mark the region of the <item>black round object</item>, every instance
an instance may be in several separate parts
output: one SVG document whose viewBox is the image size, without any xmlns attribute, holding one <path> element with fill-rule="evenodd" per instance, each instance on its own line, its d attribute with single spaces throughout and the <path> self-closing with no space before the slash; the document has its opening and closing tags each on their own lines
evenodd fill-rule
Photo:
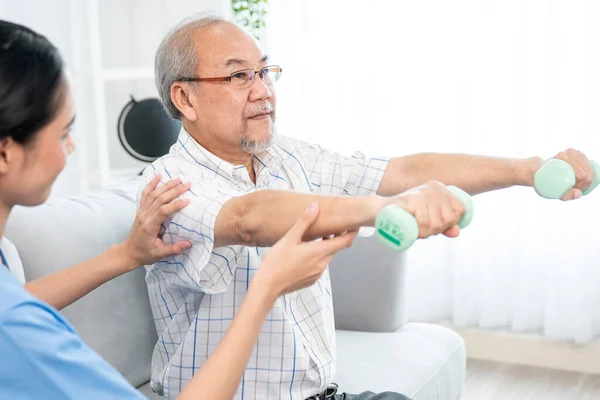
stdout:
<svg viewBox="0 0 600 400">
<path fill-rule="evenodd" d="M 181 121 L 172 118 L 167 114 L 159 100 L 156 98 L 149 98 L 137 102 L 132 96 L 131 100 L 122 110 L 118 120 L 118 125 L 117 129 L 120 142 L 128 153 L 135 158 L 142 161 L 151 162 L 160 157 L 168 153 L 170 148 L 176 141 L 181 128 Z"/>
</svg>

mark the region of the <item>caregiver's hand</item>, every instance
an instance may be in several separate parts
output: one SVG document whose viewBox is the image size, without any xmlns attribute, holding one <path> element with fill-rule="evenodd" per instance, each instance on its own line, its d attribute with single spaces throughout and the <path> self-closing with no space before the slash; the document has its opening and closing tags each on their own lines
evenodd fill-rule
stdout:
<svg viewBox="0 0 600 400">
<path fill-rule="evenodd" d="M 251 289 L 260 286 L 260 292 L 269 293 L 273 302 L 279 296 L 313 285 L 321 276 L 337 252 L 349 247 L 353 243 L 358 231 L 345 232 L 325 240 L 312 241 L 304 242 L 303 238 L 308 230 L 315 222 L 319 213 L 319 207 L 317 203 L 313 203 L 309 208 L 305 210 L 292 227 L 266 254 L 251 284 Z"/>
<path fill-rule="evenodd" d="M 134 223 L 127 238 L 123 243 L 113 246 L 100 255 L 71 267 L 43 277 L 27 283 L 25 287 L 31 294 L 60 310 L 77 300 L 106 282 L 139 266 L 153 263 L 165 257 L 183 252 L 191 243 L 183 241 L 167 246 L 158 236 L 161 222 L 170 214 L 187 206 L 188 200 L 174 200 L 180 195 L 188 190 L 191 185 L 182 185 L 179 180 L 167 182 L 159 188 L 160 176 L 156 176 L 148 185 L 142 195 Z"/>
<path fill-rule="evenodd" d="M 161 178 L 158 174 L 146 187 L 142 193 L 135 220 L 128 236 L 121 246 L 127 267 L 133 270 L 139 266 L 152 264 L 168 256 L 180 254 L 193 245 L 187 241 L 180 241 L 171 245 L 165 245 L 159 235 L 161 224 L 167 216 L 182 209 L 189 203 L 189 199 L 176 199 L 191 187 L 190 183 L 182 184 L 179 179 L 170 180 L 163 185 L 157 188 Z"/>
</svg>

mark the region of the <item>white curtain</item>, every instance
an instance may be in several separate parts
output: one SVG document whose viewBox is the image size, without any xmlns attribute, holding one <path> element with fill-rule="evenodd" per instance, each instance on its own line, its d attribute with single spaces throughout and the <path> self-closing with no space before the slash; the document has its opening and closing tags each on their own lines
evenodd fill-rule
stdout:
<svg viewBox="0 0 600 400">
<path fill-rule="evenodd" d="M 512 157 L 550 156 L 571 146 L 580 149 L 592 157 L 600 158 L 600 4 L 593 0 L 504 0 L 433 0 L 413 1 L 397 0 L 328 2 L 319 0 L 271 1 L 265 44 L 274 63 L 279 63 L 285 71 L 278 85 L 278 133 L 313 141 L 346 153 L 359 149 L 373 155 L 398 156 L 422 151 L 463 152 Z M 584 344 L 600 334 L 600 248 L 598 241 L 600 190 L 583 199 L 568 203 L 541 199 L 530 188 L 515 188 L 476 196 L 474 222 L 455 241 L 441 237 L 419 242 L 409 252 L 409 319 L 432 322 L 450 318 L 456 325 L 534 333 Z"/>
</svg>

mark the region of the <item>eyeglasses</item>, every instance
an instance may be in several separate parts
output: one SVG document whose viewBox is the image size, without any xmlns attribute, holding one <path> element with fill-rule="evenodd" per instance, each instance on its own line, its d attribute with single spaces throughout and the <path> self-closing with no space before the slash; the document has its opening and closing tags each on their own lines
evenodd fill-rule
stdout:
<svg viewBox="0 0 600 400">
<path fill-rule="evenodd" d="M 190 77 L 183 77 L 177 80 L 179 81 L 188 82 L 210 82 L 229 81 L 233 86 L 240 87 L 249 87 L 254 81 L 256 74 L 258 74 L 265 84 L 272 84 L 280 78 L 283 69 L 277 65 L 272 65 L 264 67 L 258 71 L 251 69 L 246 69 L 234 72 L 230 75 L 226 77 L 214 77 L 210 78 Z"/>
</svg>

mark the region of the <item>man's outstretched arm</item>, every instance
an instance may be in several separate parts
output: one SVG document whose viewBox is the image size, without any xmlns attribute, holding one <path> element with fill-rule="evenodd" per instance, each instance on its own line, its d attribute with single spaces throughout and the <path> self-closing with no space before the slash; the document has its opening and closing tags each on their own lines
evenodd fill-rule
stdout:
<svg viewBox="0 0 600 400">
<path fill-rule="evenodd" d="M 403 192 L 412 187 L 420 185 L 429 180 L 436 180 L 448 185 L 458 186 L 472 195 L 514 186 L 533 186 L 535 173 L 543 165 L 543 159 L 539 157 L 523 158 L 505 158 L 463 154 L 422 153 L 392 159 L 387 166 L 380 186 L 377 193 L 383 196 L 388 196 Z M 581 191 L 589 187 L 593 178 L 593 170 L 586 156 L 582 153 L 573 149 L 569 149 L 552 157 L 564 160 L 572 166 L 575 172 L 577 181 L 573 189 L 566 194 L 563 200 L 569 200 L 580 197 Z"/>
<path fill-rule="evenodd" d="M 402 208 L 414 216 L 418 225 L 420 239 L 441 233 L 454 238 L 458 234 L 456 224 L 465 210 L 463 205 L 439 182 L 431 181 L 398 195 L 386 197 L 376 195 L 358 196 L 338 196 L 314 195 L 283 191 L 273 191 L 265 190 L 230 199 L 223 206 L 216 219 L 215 226 L 215 247 L 238 244 L 250 246 L 269 247 L 281 238 L 307 206 L 314 202 L 318 203 L 321 211 L 316 221 L 305 233 L 304 240 L 310 240 L 355 230 L 361 227 L 370 227 L 374 226 L 377 215 L 386 205 L 394 205 Z"/>
<path fill-rule="evenodd" d="M 374 226 L 376 214 L 390 201 L 382 197 L 375 195 L 354 197 L 317 195 L 300 193 L 288 191 L 263 190 L 246 195 L 232 198 L 223 205 L 217 217 L 215 225 L 215 247 L 230 245 L 241 245 L 265 247 L 271 246 L 287 232 L 305 209 L 313 202 L 318 202 L 321 211 L 316 221 L 306 233 L 305 240 L 310 240 L 370 226 Z"/>
</svg>

